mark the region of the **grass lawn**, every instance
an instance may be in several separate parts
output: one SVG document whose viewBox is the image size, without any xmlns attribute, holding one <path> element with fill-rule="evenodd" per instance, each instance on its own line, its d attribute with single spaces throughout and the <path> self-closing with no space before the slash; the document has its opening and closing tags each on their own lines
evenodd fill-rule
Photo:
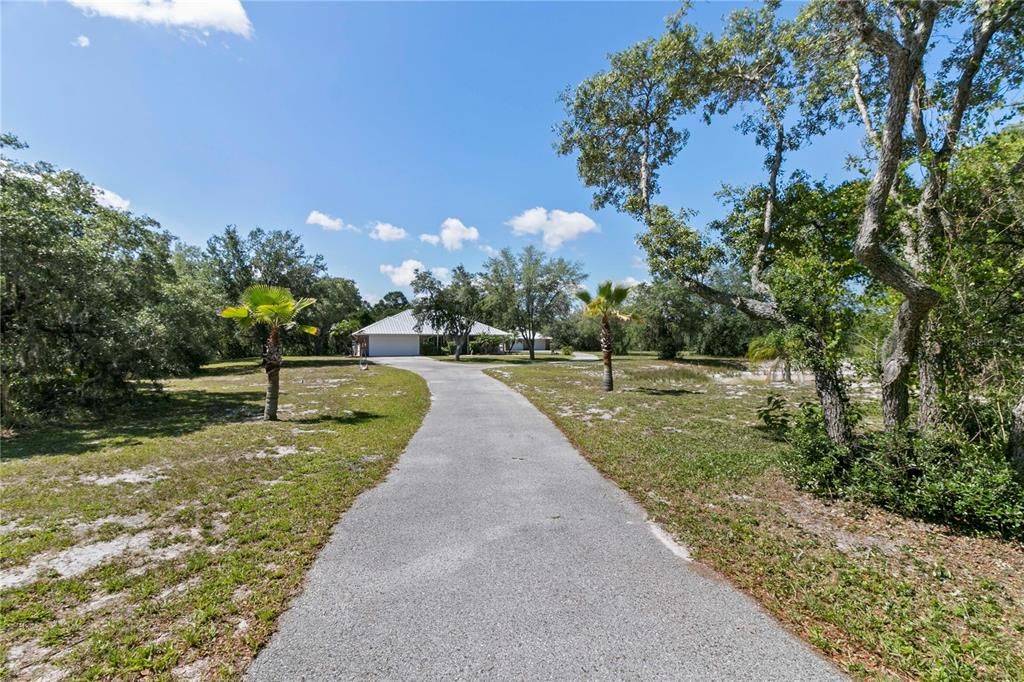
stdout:
<svg viewBox="0 0 1024 682">
<path fill-rule="evenodd" d="M 529 364 L 533 362 L 570 362 L 573 358 L 548 351 L 536 351 L 535 360 L 531 362 L 528 352 L 519 352 L 503 354 L 491 354 L 461 355 L 459 362 L 490 364 Z M 447 362 L 455 362 L 454 356 L 427 356 L 435 360 Z"/>
<path fill-rule="evenodd" d="M 282 374 L 280 422 L 260 422 L 265 378 L 253 362 L 216 364 L 194 379 L 168 381 L 164 393 L 140 398 L 131 412 L 102 422 L 46 427 L 3 442 L 0 558 L 0 679 L 36 679 L 66 671 L 72 679 L 237 677 L 269 635 L 336 521 L 359 493 L 381 481 L 419 425 L 430 404 L 426 384 L 413 373 L 375 365 L 362 372 L 354 361 L 332 358 L 287 359 Z"/>
<path fill-rule="evenodd" d="M 966 537 L 939 526 L 912 521 L 879 510 L 846 503 L 827 504 L 795 490 L 780 473 L 788 447 L 760 429 L 755 411 L 770 390 L 785 393 L 792 402 L 812 397 L 812 388 L 771 388 L 742 371 L 742 362 L 699 359 L 660 361 L 650 357 L 615 358 L 615 392 L 602 393 L 600 363 L 549 364 L 486 370 L 523 394 L 558 425 L 600 471 L 630 493 L 655 518 L 689 546 L 697 559 L 713 567 L 752 595 L 792 629 L 857 677 L 885 679 L 959 680 L 1024 680 L 1024 547 L 990 538 Z"/>
</svg>

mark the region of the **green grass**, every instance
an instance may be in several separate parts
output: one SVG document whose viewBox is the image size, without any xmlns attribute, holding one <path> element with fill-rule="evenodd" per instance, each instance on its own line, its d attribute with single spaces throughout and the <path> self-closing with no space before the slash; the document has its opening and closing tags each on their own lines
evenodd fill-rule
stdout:
<svg viewBox="0 0 1024 682">
<path fill-rule="evenodd" d="M 488 354 L 466 355 L 460 356 L 459 362 L 489 364 L 529 364 L 533 362 L 565 362 L 572 361 L 571 357 L 564 356 L 559 353 L 553 353 L 546 351 L 536 351 L 534 361 L 530 360 L 528 352 L 520 352 L 504 354 Z M 428 356 L 435 360 L 446 362 L 455 362 L 454 356 Z"/>
<path fill-rule="evenodd" d="M 79 574 L 62 577 L 47 564 L 32 579 L 0 593 L 0 677 L 29 679 L 57 668 L 77 680 L 150 676 L 237 677 L 274 629 L 276 619 L 299 588 L 305 572 L 341 514 L 359 493 L 381 480 L 418 427 L 430 403 L 426 383 L 411 373 L 376 365 L 363 372 L 354 361 L 325 358 L 288 359 L 282 373 L 281 422 L 260 422 L 265 376 L 251 361 L 210 366 L 197 379 L 168 381 L 164 393 L 141 396 L 132 412 L 100 422 L 44 427 L 3 442 L 0 554 L 0 572 L 6 577 L 65 551 L 80 557 L 82 549 L 110 541 L 128 546 Z"/>
<path fill-rule="evenodd" d="M 972 680 L 1024 680 L 1024 547 L 990 538 L 966 537 L 937 526 L 912 521 L 875 509 L 844 503 L 828 504 L 794 490 L 781 473 L 788 447 L 759 427 L 755 411 L 770 391 L 783 391 L 791 402 L 813 398 L 812 388 L 778 389 L 742 373 L 743 361 L 688 358 L 672 361 L 630 356 L 614 359 L 616 391 L 602 392 L 600 363 L 574 363 L 495 368 L 486 371 L 522 393 L 557 424 L 599 470 L 632 495 L 654 517 L 690 547 L 696 557 L 751 594 L 792 629 L 857 677 L 877 679 Z"/>
</svg>

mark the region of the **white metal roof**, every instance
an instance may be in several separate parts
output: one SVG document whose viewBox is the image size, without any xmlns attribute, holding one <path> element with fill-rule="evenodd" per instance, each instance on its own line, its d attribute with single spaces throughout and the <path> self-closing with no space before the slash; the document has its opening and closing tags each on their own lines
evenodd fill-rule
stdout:
<svg viewBox="0 0 1024 682">
<path fill-rule="evenodd" d="M 373 323 L 355 332 L 354 335 L 406 335 L 415 334 L 431 336 L 436 333 L 431 325 L 425 321 L 420 329 L 416 329 L 417 321 L 413 314 L 411 308 Z M 475 322 L 471 332 L 473 336 L 485 335 L 504 336 L 511 336 L 511 334 L 499 329 L 479 322 Z"/>
</svg>

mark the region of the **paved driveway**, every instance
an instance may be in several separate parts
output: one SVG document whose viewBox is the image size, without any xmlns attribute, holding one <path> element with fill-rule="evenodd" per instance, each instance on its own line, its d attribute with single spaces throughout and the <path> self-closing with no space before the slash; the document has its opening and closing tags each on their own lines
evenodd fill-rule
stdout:
<svg viewBox="0 0 1024 682">
<path fill-rule="evenodd" d="M 251 680 L 405 679 L 410 680 L 471 679 L 563 680 L 570 679 L 811 680 L 843 679 L 837 671 L 740 592 L 684 557 L 685 549 L 668 545 L 634 502 L 592 468 L 549 421 L 518 394 L 474 367 L 418 357 L 385 361 L 421 374 L 428 382 L 434 400 L 424 423 L 385 482 L 361 496 L 343 517 L 309 573 L 305 589 L 281 619 L 278 632 L 250 668 Z"/>
</svg>

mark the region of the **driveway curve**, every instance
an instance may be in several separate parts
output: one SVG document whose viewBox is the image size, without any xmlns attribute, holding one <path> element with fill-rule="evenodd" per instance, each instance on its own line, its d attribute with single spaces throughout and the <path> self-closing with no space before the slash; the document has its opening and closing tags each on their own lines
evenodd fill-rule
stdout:
<svg viewBox="0 0 1024 682">
<path fill-rule="evenodd" d="M 280 620 L 279 629 L 248 670 L 250 680 L 439 679 L 529 679 L 816 680 L 845 679 L 834 667 L 774 620 L 752 600 L 685 556 L 627 495 L 593 469 L 553 424 L 517 393 L 473 367 L 419 357 L 383 360 L 425 377 L 434 400 L 426 418 L 386 481 L 362 495 L 344 515 L 308 574 L 304 590 Z"/>
</svg>

